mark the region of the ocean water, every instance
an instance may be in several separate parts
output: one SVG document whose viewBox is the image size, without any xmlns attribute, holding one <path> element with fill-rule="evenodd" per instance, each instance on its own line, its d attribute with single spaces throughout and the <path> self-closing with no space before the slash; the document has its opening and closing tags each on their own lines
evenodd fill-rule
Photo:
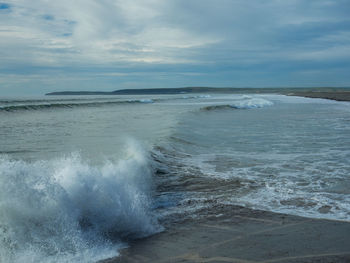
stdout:
<svg viewBox="0 0 350 263">
<path fill-rule="evenodd" d="M 205 216 L 205 208 L 212 209 L 218 204 L 234 204 L 252 208 L 316 218 L 350 220 L 350 103 L 276 95 L 179 94 L 175 95 L 131 96 L 93 96 L 18 98 L 0 98 L 0 262 L 93 262 L 118 255 L 118 251 L 132 239 L 144 237 L 162 231 L 166 224 L 189 217 L 193 218 Z"/>
</svg>

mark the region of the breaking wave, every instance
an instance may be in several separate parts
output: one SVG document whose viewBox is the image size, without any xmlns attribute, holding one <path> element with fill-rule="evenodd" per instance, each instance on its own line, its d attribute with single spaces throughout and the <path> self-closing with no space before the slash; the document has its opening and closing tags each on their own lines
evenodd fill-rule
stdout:
<svg viewBox="0 0 350 263">
<path fill-rule="evenodd" d="M 270 101 L 262 98 L 249 98 L 249 97 L 243 100 L 237 101 L 230 105 L 234 108 L 241 109 L 247 109 L 260 108 L 273 105 L 273 102 Z"/>
<path fill-rule="evenodd" d="M 234 101 L 230 104 L 220 105 L 213 105 L 207 106 L 202 108 L 202 110 L 210 111 L 213 110 L 232 109 L 249 109 L 260 108 L 273 105 L 273 102 L 262 98 L 255 98 L 247 97 L 243 97 L 243 100 L 241 100 Z"/>
<path fill-rule="evenodd" d="M 151 211 L 152 205 L 151 194 L 153 190 L 152 179 L 154 169 L 147 153 L 134 143 L 129 143 L 124 158 L 115 163 L 107 161 L 102 166 L 93 166 L 81 158 L 79 154 L 75 154 L 59 159 L 47 161 L 28 162 L 1 157 L 0 162 L 0 256 L 1 262 L 93 262 L 118 255 L 118 249 L 123 246 L 123 241 L 132 238 L 142 237 L 162 230 Z"/>
</svg>

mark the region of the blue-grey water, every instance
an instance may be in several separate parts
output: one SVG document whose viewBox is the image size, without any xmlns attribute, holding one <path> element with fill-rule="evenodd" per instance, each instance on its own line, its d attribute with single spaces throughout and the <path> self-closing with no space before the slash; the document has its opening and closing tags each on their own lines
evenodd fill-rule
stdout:
<svg viewBox="0 0 350 263">
<path fill-rule="evenodd" d="M 202 217 L 204 211 L 220 203 L 240 205 L 252 208 L 316 218 L 350 220 L 350 103 L 276 95 L 226 95 L 214 94 L 206 95 L 180 94 L 174 95 L 131 96 L 92 96 L 20 98 L 0 98 L 0 262 L 93 262 L 118 255 L 118 250 L 127 244 L 127 240 L 143 237 L 163 230 L 164 223 L 187 217 Z"/>
</svg>

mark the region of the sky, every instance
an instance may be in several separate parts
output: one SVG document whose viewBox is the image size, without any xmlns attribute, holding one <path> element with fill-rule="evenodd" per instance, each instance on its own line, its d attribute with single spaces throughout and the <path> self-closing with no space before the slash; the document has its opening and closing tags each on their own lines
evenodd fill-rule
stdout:
<svg viewBox="0 0 350 263">
<path fill-rule="evenodd" d="M 0 1 L 0 95 L 39 95 L 47 92 L 68 90 L 107 91 L 130 88 L 164 88 L 194 86 L 233 87 L 275 87 L 350 86 L 350 0 L 344 0 L 146 0 L 61 0 L 57 1 L 41 0 L 18 0 Z"/>
</svg>

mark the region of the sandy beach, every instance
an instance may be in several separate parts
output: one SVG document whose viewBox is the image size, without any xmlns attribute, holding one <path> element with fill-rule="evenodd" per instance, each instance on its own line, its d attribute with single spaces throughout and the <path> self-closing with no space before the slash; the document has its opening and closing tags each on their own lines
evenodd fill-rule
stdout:
<svg viewBox="0 0 350 263">
<path fill-rule="evenodd" d="M 178 222 L 167 227 L 166 231 L 144 239 L 132 242 L 129 248 L 122 250 L 120 257 L 103 261 L 100 263 L 141 262 L 235 262 L 240 263 L 271 262 L 308 262 L 328 263 L 333 262 L 341 263 L 350 262 L 350 222 L 306 218 L 295 216 L 248 209 L 243 207 L 219 205 L 212 211 L 207 211 L 208 215 L 200 219 L 189 220 Z"/>
<path fill-rule="evenodd" d="M 350 101 L 350 90 L 348 91 L 340 91 L 336 92 L 332 91 L 321 91 L 315 90 L 317 91 L 304 91 L 288 93 L 287 95 L 294 96 L 298 96 L 312 98 L 320 98 L 333 100 L 340 101 Z"/>
</svg>

